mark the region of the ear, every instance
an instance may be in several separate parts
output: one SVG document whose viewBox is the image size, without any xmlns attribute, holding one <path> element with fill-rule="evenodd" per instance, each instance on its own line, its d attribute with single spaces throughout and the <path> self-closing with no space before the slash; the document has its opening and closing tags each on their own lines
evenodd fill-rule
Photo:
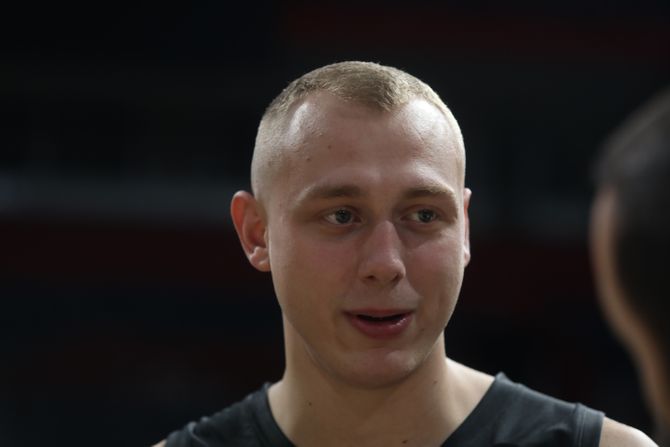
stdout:
<svg viewBox="0 0 670 447">
<path fill-rule="evenodd" d="M 230 210 L 233 223 L 241 243 L 243 249 L 249 261 L 254 267 L 260 271 L 266 272 L 270 271 L 270 264 L 266 233 L 267 228 L 264 213 L 260 204 L 253 195 L 245 191 L 238 191 L 232 198 Z"/>
<path fill-rule="evenodd" d="M 470 246 L 469 231 L 469 219 L 468 210 L 472 192 L 469 188 L 464 188 L 463 192 L 464 222 L 464 237 L 463 242 L 464 264 L 466 267 L 469 263 L 471 256 Z"/>
</svg>

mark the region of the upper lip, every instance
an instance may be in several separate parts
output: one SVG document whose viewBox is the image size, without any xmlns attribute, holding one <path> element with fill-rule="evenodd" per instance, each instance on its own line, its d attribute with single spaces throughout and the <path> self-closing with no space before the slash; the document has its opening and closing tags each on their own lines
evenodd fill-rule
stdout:
<svg viewBox="0 0 670 447">
<path fill-rule="evenodd" d="M 405 315 L 413 311 L 409 309 L 392 309 L 370 308 L 359 309 L 349 310 L 345 311 L 346 314 L 354 316 L 363 315 L 378 318 L 388 317 L 398 315 Z"/>
</svg>

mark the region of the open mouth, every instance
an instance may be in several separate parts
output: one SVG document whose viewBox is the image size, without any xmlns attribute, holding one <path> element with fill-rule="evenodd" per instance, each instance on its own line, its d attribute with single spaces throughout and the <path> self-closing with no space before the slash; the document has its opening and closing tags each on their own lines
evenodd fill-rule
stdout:
<svg viewBox="0 0 670 447">
<path fill-rule="evenodd" d="M 406 314 L 401 312 L 400 314 L 396 314 L 392 315 L 377 317 L 379 316 L 374 316 L 362 314 L 356 314 L 356 318 L 367 322 L 374 323 L 385 324 L 392 323 L 396 323 L 400 321 Z"/>
<path fill-rule="evenodd" d="M 387 339 L 398 336 L 404 332 L 410 325 L 413 318 L 414 311 L 411 311 L 394 313 L 393 311 L 369 311 L 362 310 L 358 312 L 346 313 L 351 324 L 359 331 L 366 336 L 378 339 Z"/>
</svg>

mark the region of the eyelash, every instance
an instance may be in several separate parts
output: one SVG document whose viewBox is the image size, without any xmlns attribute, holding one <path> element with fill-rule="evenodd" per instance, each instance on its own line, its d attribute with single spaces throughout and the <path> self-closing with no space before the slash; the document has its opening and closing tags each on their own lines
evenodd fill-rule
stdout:
<svg viewBox="0 0 670 447">
<path fill-rule="evenodd" d="M 342 212 L 346 212 L 350 214 L 352 220 L 356 218 L 356 213 L 350 209 L 344 208 L 340 208 L 328 213 L 324 216 L 324 220 L 331 224 L 341 226 L 346 225 L 351 223 L 351 221 L 345 222 L 337 222 L 336 219 L 337 219 L 336 214 Z"/>
<path fill-rule="evenodd" d="M 339 208 L 324 215 L 323 219 L 327 222 L 333 225 L 342 226 L 362 221 L 357 216 L 356 212 L 347 208 Z M 412 218 L 407 219 L 413 222 L 417 222 L 423 224 L 429 224 L 440 219 L 440 213 L 430 208 L 419 208 L 407 214 L 407 216 L 416 216 L 416 219 Z M 337 214 L 342 212 L 349 213 L 350 220 L 343 222 L 337 221 Z M 421 212 L 428 212 L 432 213 L 430 220 L 426 221 L 423 221 L 418 217 Z"/>
<path fill-rule="evenodd" d="M 417 215 L 418 218 L 419 213 L 425 212 L 427 211 L 431 213 L 432 213 L 430 220 L 426 221 L 422 221 L 421 219 L 417 219 L 415 220 L 425 224 L 426 224 L 430 223 L 436 220 L 440 217 L 438 213 L 435 211 L 429 208 L 422 208 L 411 212 L 410 215 Z"/>
</svg>

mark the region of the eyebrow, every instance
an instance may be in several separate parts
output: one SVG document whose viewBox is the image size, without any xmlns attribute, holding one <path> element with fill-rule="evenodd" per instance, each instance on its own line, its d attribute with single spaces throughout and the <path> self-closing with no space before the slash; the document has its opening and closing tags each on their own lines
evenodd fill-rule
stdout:
<svg viewBox="0 0 670 447">
<path fill-rule="evenodd" d="M 296 203 L 300 203 L 313 200 L 339 198 L 343 197 L 348 198 L 358 198 L 367 195 L 361 187 L 351 184 L 333 185 L 327 184 L 323 184 L 309 188 L 297 197 Z M 455 192 L 450 188 L 443 185 L 435 184 L 427 184 L 410 188 L 402 193 L 402 199 L 412 199 L 425 197 L 442 198 L 448 199 L 455 204 L 457 203 Z"/>
<path fill-rule="evenodd" d="M 329 199 L 343 197 L 348 197 L 352 198 L 364 196 L 363 190 L 359 186 L 346 184 L 338 185 L 322 184 L 324 185 L 317 185 L 309 188 L 297 197 L 296 202 L 304 202 L 319 199 Z"/>
<path fill-rule="evenodd" d="M 456 195 L 452 189 L 441 185 L 426 185 L 424 186 L 414 187 L 409 189 L 403 194 L 403 198 L 408 199 L 426 197 L 434 197 L 439 198 L 441 197 L 448 198 L 456 202 Z"/>
</svg>

